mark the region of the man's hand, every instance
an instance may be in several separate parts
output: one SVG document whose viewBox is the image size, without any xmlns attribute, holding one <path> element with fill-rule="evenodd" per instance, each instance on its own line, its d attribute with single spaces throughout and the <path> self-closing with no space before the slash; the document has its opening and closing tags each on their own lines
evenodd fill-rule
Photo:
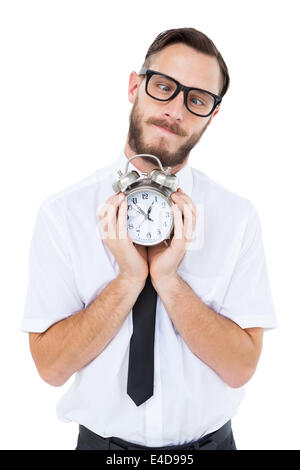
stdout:
<svg viewBox="0 0 300 470">
<path fill-rule="evenodd" d="M 174 203 L 172 206 L 174 221 L 174 234 L 169 247 L 166 247 L 163 242 L 154 246 L 148 247 L 148 259 L 150 267 L 150 274 L 153 282 L 163 281 L 165 279 L 169 279 L 177 276 L 177 269 L 186 251 L 187 246 L 193 238 L 197 213 L 196 208 L 191 198 L 180 189 L 177 192 L 172 194 L 171 197 Z"/>
<path fill-rule="evenodd" d="M 114 256 L 118 264 L 121 278 L 132 281 L 139 284 L 144 284 L 148 274 L 147 247 L 139 245 L 135 246 L 132 241 L 127 232 L 127 202 L 123 193 L 120 192 L 108 198 L 105 204 L 100 211 L 99 216 L 101 227 L 103 242 L 107 245 Z"/>
</svg>

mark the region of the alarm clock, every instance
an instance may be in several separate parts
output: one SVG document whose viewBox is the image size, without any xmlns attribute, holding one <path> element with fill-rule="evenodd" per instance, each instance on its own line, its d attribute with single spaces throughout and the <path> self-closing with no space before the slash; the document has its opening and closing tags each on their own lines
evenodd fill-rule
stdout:
<svg viewBox="0 0 300 470">
<path fill-rule="evenodd" d="M 166 240 L 172 236 L 174 231 L 174 226 L 171 194 L 176 191 L 179 186 L 179 178 L 172 174 L 169 166 L 165 171 L 158 157 L 150 154 L 137 154 L 127 160 L 124 174 L 118 169 L 118 178 L 112 185 L 113 189 L 116 193 L 121 191 L 125 194 L 127 202 L 127 233 L 135 244 L 146 246 L 156 245 L 162 242 L 168 247 L 168 244 Z M 153 169 L 150 174 L 144 173 L 139 174 L 136 170 L 128 172 L 128 166 L 130 161 L 139 157 L 148 157 L 156 160 L 160 169 Z"/>
</svg>

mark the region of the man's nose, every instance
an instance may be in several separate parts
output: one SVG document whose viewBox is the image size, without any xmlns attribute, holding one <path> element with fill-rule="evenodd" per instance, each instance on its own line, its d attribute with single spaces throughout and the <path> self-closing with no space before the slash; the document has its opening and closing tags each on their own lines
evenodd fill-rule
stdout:
<svg viewBox="0 0 300 470">
<path fill-rule="evenodd" d="M 180 91 L 176 97 L 169 101 L 165 102 L 165 105 L 164 114 L 172 118 L 172 119 L 181 120 L 183 119 L 183 115 L 185 107 L 184 100 L 184 95 L 183 91 Z"/>
</svg>

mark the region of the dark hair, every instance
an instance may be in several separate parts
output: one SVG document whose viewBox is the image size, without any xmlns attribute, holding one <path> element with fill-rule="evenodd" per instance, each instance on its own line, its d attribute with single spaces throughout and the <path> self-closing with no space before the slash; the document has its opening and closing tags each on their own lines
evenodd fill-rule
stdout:
<svg viewBox="0 0 300 470">
<path fill-rule="evenodd" d="M 143 67 L 149 67 L 151 60 L 151 56 L 157 53 L 169 45 L 177 43 L 183 43 L 195 49 L 208 55 L 216 57 L 220 68 L 223 80 L 223 85 L 219 96 L 224 96 L 229 86 L 230 79 L 228 69 L 222 56 L 212 41 L 203 33 L 193 28 L 179 28 L 177 29 L 169 29 L 159 34 L 150 46 L 146 54 Z"/>
</svg>

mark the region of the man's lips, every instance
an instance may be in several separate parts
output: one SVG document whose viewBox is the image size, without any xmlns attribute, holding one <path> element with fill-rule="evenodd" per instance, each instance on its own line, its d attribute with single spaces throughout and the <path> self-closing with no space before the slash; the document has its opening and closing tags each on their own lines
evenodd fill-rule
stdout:
<svg viewBox="0 0 300 470">
<path fill-rule="evenodd" d="M 161 119 L 157 119 L 153 117 L 149 117 L 145 122 L 149 125 L 153 125 L 157 128 L 162 132 L 166 134 L 167 133 L 176 136 L 183 137 L 187 137 L 188 133 L 176 122 L 172 123 L 171 122 L 167 122 L 167 120 Z"/>
<path fill-rule="evenodd" d="M 161 130 L 169 134 L 173 135 L 177 135 L 177 134 L 168 128 L 157 125 L 154 126 L 158 127 Z"/>
</svg>

